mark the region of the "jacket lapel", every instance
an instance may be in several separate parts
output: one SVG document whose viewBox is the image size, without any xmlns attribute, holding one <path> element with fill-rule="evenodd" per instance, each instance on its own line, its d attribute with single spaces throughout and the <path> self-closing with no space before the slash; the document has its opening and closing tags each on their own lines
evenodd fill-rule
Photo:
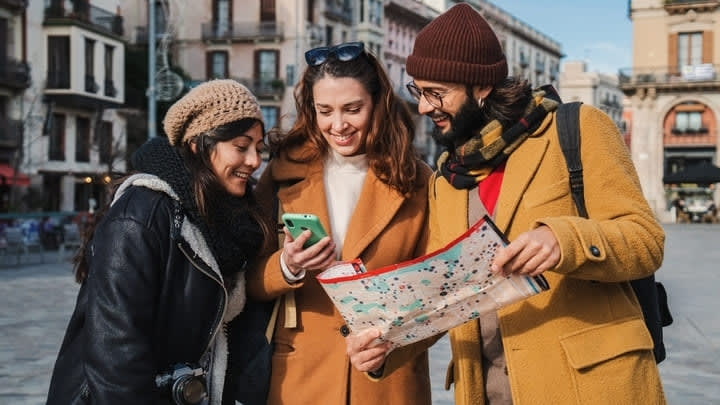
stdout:
<svg viewBox="0 0 720 405">
<path fill-rule="evenodd" d="M 546 152 L 548 145 L 548 140 L 544 137 L 528 137 L 518 149 L 514 151 L 508 159 L 500 193 L 496 207 L 496 224 L 502 232 L 506 232 L 518 207 L 520 200 L 539 166 Z"/>
<path fill-rule="evenodd" d="M 404 201 L 404 196 L 378 179 L 372 170 L 368 170 L 360 197 L 351 217 L 345 239 L 341 256 L 343 260 L 359 257 L 368 246 L 388 225 Z"/>
<path fill-rule="evenodd" d="M 311 164 L 307 170 L 304 178 L 296 183 L 286 187 L 280 187 L 278 191 L 278 197 L 282 204 L 283 213 L 304 213 L 315 214 L 321 222 L 326 232 L 331 233 L 327 200 L 322 177 L 323 164 L 319 161 Z"/>
</svg>

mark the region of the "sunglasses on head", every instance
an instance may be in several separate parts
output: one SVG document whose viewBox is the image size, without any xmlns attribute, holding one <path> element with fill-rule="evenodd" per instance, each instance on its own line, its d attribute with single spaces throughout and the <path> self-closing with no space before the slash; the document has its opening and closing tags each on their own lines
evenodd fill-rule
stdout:
<svg viewBox="0 0 720 405">
<path fill-rule="evenodd" d="M 362 54 L 364 50 L 364 42 L 349 42 L 330 47 L 320 47 L 309 50 L 305 53 L 305 58 L 308 66 L 315 67 L 324 64 L 330 55 L 334 54 L 339 61 L 344 62 L 353 60 Z"/>
</svg>

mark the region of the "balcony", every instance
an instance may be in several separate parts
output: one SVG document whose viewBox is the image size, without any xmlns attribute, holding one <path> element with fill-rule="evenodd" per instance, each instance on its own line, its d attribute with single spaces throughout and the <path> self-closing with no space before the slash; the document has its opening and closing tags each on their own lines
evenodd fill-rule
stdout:
<svg viewBox="0 0 720 405">
<path fill-rule="evenodd" d="M 95 79 L 93 75 L 85 75 L 84 86 L 85 91 L 89 93 L 95 93 L 99 90 L 99 86 L 95 81 Z"/>
<path fill-rule="evenodd" d="M 9 58 L 4 61 L 0 61 L 0 87 L 9 88 L 13 90 L 23 90 L 30 87 L 31 83 L 30 67 L 28 63 Z"/>
<path fill-rule="evenodd" d="M 28 6 L 28 0 L 0 0 L 0 7 L 4 7 L 14 13 L 19 13 Z"/>
<path fill-rule="evenodd" d="M 654 88 L 661 91 L 679 91 L 720 90 L 720 79 L 717 73 L 720 69 L 720 65 L 704 64 L 692 66 L 685 66 L 681 68 L 665 66 L 661 67 L 628 68 L 620 69 L 618 76 L 620 87 L 624 92 L 632 91 L 641 88 Z"/>
<path fill-rule="evenodd" d="M 23 129 L 23 125 L 22 121 L 16 120 L 12 120 L 0 118 L 0 148 L 7 149 L 17 149 L 21 144 Z"/>
<path fill-rule="evenodd" d="M 240 42 L 263 41 L 281 41 L 283 38 L 283 24 L 279 22 L 269 21 L 270 22 L 244 23 L 231 22 L 225 23 L 212 22 L 202 24 L 202 39 L 206 41 L 235 41 Z"/>
<path fill-rule="evenodd" d="M 108 97 L 116 97 L 117 93 L 117 90 L 114 85 L 114 81 L 111 79 L 105 79 L 104 84 L 104 95 Z"/>
<path fill-rule="evenodd" d="M 664 0 L 664 7 L 668 14 L 684 14 L 691 10 L 698 12 L 711 12 L 720 6 L 720 0 Z"/>
<path fill-rule="evenodd" d="M 352 6 L 349 0 L 344 0 L 327 1 L 324 13 L 326 18 L 349 25 L 353 24 L 352 23 Z"/>
<path fill-rule="evenodd" d="M 121 38 L 123 34 L 123 20 L 122 16 L 88 4 L 87 2 L 78 1 L 74 2 L 71 10 L 65 8 L 62 1 L 56 0 L 52 0 L 49 6 L 45 8 L 44 19 L 44 25 L 64 25 L 68 24 L 81 26 L 88 29 L 104 34 L 110 34 Z"/>
<path fill-rule="evenodd" d="M 243 84 L 260 99 L 270 99 L 277 100 L 281 99 L 287 86 L 283 80 L 278 78 L 272 79 L 237 78 L 234 79 Z"/>
</svg>

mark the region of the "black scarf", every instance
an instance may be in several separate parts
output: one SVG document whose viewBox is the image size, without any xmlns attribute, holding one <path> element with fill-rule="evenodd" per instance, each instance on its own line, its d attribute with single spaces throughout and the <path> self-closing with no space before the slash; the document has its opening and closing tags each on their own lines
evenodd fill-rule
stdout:
<svg viewBox="0 0 720 405">
<path fill-rule="evenodd" d="M 469 189 L 473 188 L 490 174 L 494 168 L 505 162 L 512 152 L 532 133 L 537 129 L 548 113 L 556 109 L 560 99 L 554 89 L 544 86 L 534 92 L 525 110 L 525 115 L 509 128 L 505 129 L 496 119 L 490 122 L 464 143 L 458 146 L 452 151 L 446 151 L 440 156 L 437 163 L 441 173 L 454 188 L 461 189 Z"/>
<path fill-rule="evenodd" d="M 249 214 L 246 207 L 253 198 L 249 186 L 244 197 L 238 198 L 223 192 L 218 194 L 208 202 L 208 219 L 203 218 L 198 210 L 192 187 L 192 183 L 189 172 L 177 150 L 171 146 L 166 137 L 156 137 L 149 140 L 136 151 L 132 158 L 132 164 L 137 171 L 154 175 L 167 182 L 179 197 L 183 212 L 191 223 L 197 226 L 206 240 L 226 282 L 245 269 L 260 249 L 263 239 L 263 234 L 259 225 Z"/>
</svg>

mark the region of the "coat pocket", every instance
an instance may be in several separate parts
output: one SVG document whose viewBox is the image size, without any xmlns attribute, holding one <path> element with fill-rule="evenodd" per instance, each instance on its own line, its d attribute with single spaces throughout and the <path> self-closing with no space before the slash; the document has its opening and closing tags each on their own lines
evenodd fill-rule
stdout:
<svg viewBox="0 0 720 405">
<path fill-rule="evenodd" d="M 642 318 L 625 318 L 612 323 L 583 330 L 561 337 L 560 342 L 568 361 L 579 404 L 591 404 L 632 403 L 653 404 L 662 402 L 662 390 L 652 351 L 653 342 Z"/>
</svg>

